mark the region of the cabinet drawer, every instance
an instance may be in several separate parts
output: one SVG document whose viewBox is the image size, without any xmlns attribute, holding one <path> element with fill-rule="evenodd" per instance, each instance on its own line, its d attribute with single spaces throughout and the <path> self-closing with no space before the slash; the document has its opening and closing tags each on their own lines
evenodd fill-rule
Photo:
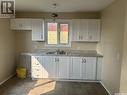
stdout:
<svg viewBox="0 0 127 95">
<path fill-rule="evenodd" d="M 38 74 L 34 74 L 33 76 L 32 74 L 32 78 L 42 78 L 42 76 Z"/>
<path fill-rule="evenodd" d="M 32 74 L 32 78 L 42 78 L 42 72 L 43 72 L 41 67 L 32 67 L 32 71 L 31 69 Z"/>
<path fill-rule="evenodd" d="M 32 62 L 32 66 L 42 66 L 42 64 L 38 62 L 34 61 Z"/>
<path fill-rule="evenodd" d="M 32 61 L 31 59 L 32 64 L 30 65 L 34 66 L 38 66 L 42 67 L 42 63 L 41 65 L 42 61 L 42 57 L 40 56 L 32 56 Z"/>
</svg>

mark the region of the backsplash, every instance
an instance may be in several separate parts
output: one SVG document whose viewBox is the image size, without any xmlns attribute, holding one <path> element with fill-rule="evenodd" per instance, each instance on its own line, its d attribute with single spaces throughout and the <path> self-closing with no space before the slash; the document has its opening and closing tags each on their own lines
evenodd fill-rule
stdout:
<svg viewBox="0 0 127 95">
<path fill-rule="evenodd" d="M 96 47 L 97 43 L 91 43 L 77 42 L 71 42 L 71 47 L 46 47 L 45 44 L 46 46 L 45 42 L 32 42 L 32 47 L 34 51 L 44 49 L 57 49 L 70 50 L 96 50 Z"/>
<path fill-rule="evenodd" d="M 49 48 L 45 47 L 45 42 L 32 42 L 31 37 L 31 31 L 17 31 L 15 32 L 16 34 L 16 45 L 17 53 L 19 54 L 23 52 L 33 52 L 38 51 L 44 49 L 57 49 L 59 48 L 47 47 Z M 78 42 L 71 42 L 71 47 L 64 48 L 60 47 L 59 49 L 76 50 L 96 50 L 97 44 L 98 43 L 92 43 Z"/>
</svg>

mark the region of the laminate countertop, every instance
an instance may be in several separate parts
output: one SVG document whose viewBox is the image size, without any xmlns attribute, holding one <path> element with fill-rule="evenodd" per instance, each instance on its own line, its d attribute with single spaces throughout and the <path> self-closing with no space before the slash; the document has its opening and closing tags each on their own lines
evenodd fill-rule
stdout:
<svg viewBox="0 0 127 95">
<path fill-rule="evenodd" d="M 79 57 L 102 57 L 104 56 L 100 54 L 95 51 L 70 51 L 64 54 L 54 54 L 56 53 L 52 54 L 46 54 L 49 52 L 43 52 L 42 51 L 38 52 L 26 53 L 21 53 L 21 55 L 25 55 L 36 56 L 66 56 Z"/>
</svg>

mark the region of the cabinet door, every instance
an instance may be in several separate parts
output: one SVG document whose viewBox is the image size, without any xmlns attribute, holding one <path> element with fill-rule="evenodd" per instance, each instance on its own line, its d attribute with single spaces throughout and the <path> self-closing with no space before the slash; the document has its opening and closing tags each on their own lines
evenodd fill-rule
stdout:
<svg viewBox="0 0 127 95">
<path fill-rule="evenodd" d="M 88 41 L 95 42 L 101 41 L 100 40 L 100 20 L 94 19 L 93 20 L 89 20 L 88 23 Z"/>
<path fill-rule="evenodd" d="M 32 56 L 31 59 L 31 72 L 32 78 L 42 78 L 42 63 L 43 57 L 41 56 Z"/>
<path fill-rule="evenodd" d="M 69 68 L 70 58 L 68 57 L 59 57 L 58 71 L 58 77 L 64 79 L 69 79 Z"/>
<path fill-rule="evenodd" d="M 73 79 L 82 79 L 82 58 L 78 57 L 73 57 L 72 59 L 72 63 L 70 67 L 70 78 Z"/>
<path fill-rule="evenodd" d="M 88 35 L 88 20 L 86 19 L 82 19 L 80 23 L 80 33 L 79 37 L 80 41 L 87 41 Z"/>
<path fill-rule="evenodd" d="M 11 29 L 14 30 L 31 30 L 32 29 L 31 24 L 31 19 L 11 19 L 10 21 Z"/>
<path fill-rule="evenodd" d="M 79 41 L 80 39 L 80 19 L 76 19 L 72 20 L 72 41 Z"/>
<path fill-rule="evenodd" d="M 72 35 L 73 33 L 72 37 L 72 41 L 81 41 L 92 42 L 96 42 L 100 41 L 100 20 L 96 19 L 74 19 L 76 20 L 72 20 Z"/>
<path fill-rule="evenodd" d="M 86 79 L 91 80 L 95 80 L 96 78 L 96 72 L 97 74 L 96 67 L 96 57 L 87 57 L 86 60 Z"/>
<path fill-rule="evenodd" d="M 57 57 L 53 56 L 44 56 L 44 60 L 42 64 L 43 70 L 43 78 L 56 78 L 57 76 L 57 64 L 58 60 Z"/>
<path fill-rule="evenodd" d="M 44 41 L 44 21 L 41 19 L 32 19 L 32 41 Z"/>
</svg>

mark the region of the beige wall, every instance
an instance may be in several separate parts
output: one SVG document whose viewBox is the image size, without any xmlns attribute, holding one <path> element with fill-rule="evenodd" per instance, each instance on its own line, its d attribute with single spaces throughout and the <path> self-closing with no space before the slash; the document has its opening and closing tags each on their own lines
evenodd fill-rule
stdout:
<svg viewBox="0 0 127 95">
<path fill-rule="evenodd" d="M 121 79 L 120 88 L 120 92 L 125 93 L 127 93 L 127 0 L 126 2 L 126 12 L 125 25 L 124 39 L 123 48 L 123 57 L 122 60 L 123 58 L 122 62 L 121 73 Z"/>
<path fill-rule="evenodd" d="M 80 12 L 74 13 L 76 12 L 68 13 L 70 12 L 66 13 L 63 13 L 61 12 L 56 14 L 58 14 L 58 19 L 85 19 L 83 18 L 88 19 L 95 19 L 93 18 L 97 19 L 101 18 L 101 16 L 100 12 Z M 47 19 L 51 18 L 51 13 L 46 13 L 32 12 L 17 12 L 16 15 L 17 18 L 42 18 L 46 19 L 49 18 Z"/>
<path fill-rule="evenodd" d="M 10 31 L 10 28 L 9 19 L 0 19 L 0 82 L 4 81 L 6 79 L 11 75 L 14 74 L 15 70 L 15 33 Z"/>
<path fill-rule="evenodd" d="M 102 37 L 101 43 L 98 44 L 98 51 L 103 54 L 104 58 L 103 57 L 102 74 L 102 81 L 106 87 L 112 94 L 116 92 L 119 92 L 120 82 L 121 65 L 122 57 L 123 36 L 124 28 L 125 9 L 125 1 L 127 0 L 116 0 L 115 2 L 102 11 L 102 32 L 101 39 Z"/>
</svg>

